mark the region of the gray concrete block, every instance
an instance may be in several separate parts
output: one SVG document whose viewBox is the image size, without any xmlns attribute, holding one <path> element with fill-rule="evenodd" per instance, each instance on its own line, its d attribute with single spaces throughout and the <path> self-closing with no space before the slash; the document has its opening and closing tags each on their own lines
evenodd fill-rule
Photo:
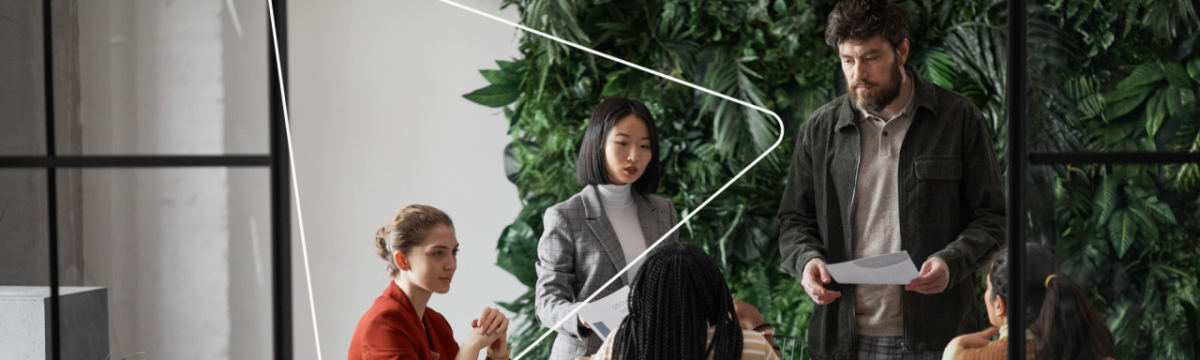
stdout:
<svg viewBox="0 0 1200 360">
<path fill-rule="evenodd" d="M 49 352 L 49 330 L 50 292 L 47 286 L 0 286 L 0 360 L 15 359 L 47 359 Z M 107 289 L 102 287 L 60 287 L 61 343 L 61 359 L 87 359 L 104 360 L 109 354 L 108 330 Z"/>
</svg>

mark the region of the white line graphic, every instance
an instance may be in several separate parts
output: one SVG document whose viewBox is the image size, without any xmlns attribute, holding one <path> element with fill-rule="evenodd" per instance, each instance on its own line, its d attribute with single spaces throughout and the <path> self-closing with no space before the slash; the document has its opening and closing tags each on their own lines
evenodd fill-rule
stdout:
<svg viewBox="0 0 1200 360">
<path fill-rule="evenodd" d="M 641 254 L 630 262 L 607 282 L 601 286 L 599 290 L 586 299 L 583 304 L 591 302 L 600 292 L 622 276 L 631 266 L 642 259 L 672 233 L 676 231 L 692 217 L 759 162 L 782 142 L 784 126 L 781 118 L 774 112 L 688 82 L 661 73 L 641 66 L 556 37 L 481 11 L 447 0 L 438 0 L 442 2 L 459 8 L 558 42 L 578 49 L 660 77 L 753 109 L 769 114 L 776 119 L 780 127 L 779 137 L 776 142 L 695 209 Z M 569 313 L 561 320 L 544 333 L 532 344 L 513 359 L 519 360 L 548 336 L 550 332 L 559 327 L 577 313 L 584 305 L 580 305 Z"/>
<path fill-rule="evenodd" d="M 295 160 L 286 93 L 280 60 L 280 56 L 276 56 L 275 61 L 280 89 L 285 128 L 288 143 L 290 172 L 300 234 L 305 271 L 305 275 L 310 303 L 310 309 L 313 321 L 314 340 L 318 360 L 322 359 L 319 337 L 309 262 L 307 250 L 305 231 L 296 170 Z M 280 54 L 276 29 L 274 8 L 271 1 L 267 0 L 271 24 L 272 41 L 276 55 Z"/>
</svg>

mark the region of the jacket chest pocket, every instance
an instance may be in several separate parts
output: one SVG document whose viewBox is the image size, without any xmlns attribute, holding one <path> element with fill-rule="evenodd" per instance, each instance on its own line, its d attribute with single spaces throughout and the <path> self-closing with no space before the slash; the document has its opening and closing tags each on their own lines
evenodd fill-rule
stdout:
<svg viewBox="0 0 1200 360">
<path fill-rule="evenodd" d="M 962 165 L 960 157 L 956 156 L 920 157 L 915 162 L 914 167 L 917 183 L 917 210 L 920 227 L 929 227 L 958 226 L 960 222 L 960 183 L 962 175 Z"/>
</svg>

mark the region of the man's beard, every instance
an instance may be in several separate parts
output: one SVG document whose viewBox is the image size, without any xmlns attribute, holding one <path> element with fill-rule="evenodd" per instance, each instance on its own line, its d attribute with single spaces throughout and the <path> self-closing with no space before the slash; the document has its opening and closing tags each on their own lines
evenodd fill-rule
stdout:
<svg viewBox="0 0 1200 360">
<path fill-rule="evenodd" d="M 902 74 L 899 66 L 891 66 L 890 81 L 886 84 L 877 84 L 869 82 L 856 81 L 853 83 L 847 82 L 847 92 L 856 107 L 866 110 L 873 113 L 877 113 L 885 108 L 898 97 L 901 91 Z M 867 85 L 872 87 L 865 97 L 860 97 L 857 90 L 859 85 Z"/>
</svg>

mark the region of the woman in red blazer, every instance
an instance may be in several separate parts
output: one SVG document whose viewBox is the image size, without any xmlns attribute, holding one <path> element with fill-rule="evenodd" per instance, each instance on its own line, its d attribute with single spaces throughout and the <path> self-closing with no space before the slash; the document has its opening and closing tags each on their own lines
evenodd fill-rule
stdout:
<svg viewBox="0 0 1200 360">
<path fill-rule="evenodd" d="M 426 306 L 433 293 L 443 294 L 449 291 L 451 281 L 456 269 L 458 245 L 451 220 L 445 213 L 433 207 L 422 205 L 411 205 L 398 211 L 387 225 L 376 233 L 376 250 L 381 257 L 389 261 L 388 270 L 392 280 L 382 294 L 360 320 L 352 338 L 348 356 L 349 360 L 369 359 L 410 360 L 450 360 L 477 359 L 480 351 L 487 347 L 487 359 L 509 360 L 509 350 L 505 342 L 509 320 L 495 308 L 485 308 L 480 317 L 472 321 L 472 329 L 461 346 L 455 342 L 451 327 L 441 314 Z"/>
</svg>

